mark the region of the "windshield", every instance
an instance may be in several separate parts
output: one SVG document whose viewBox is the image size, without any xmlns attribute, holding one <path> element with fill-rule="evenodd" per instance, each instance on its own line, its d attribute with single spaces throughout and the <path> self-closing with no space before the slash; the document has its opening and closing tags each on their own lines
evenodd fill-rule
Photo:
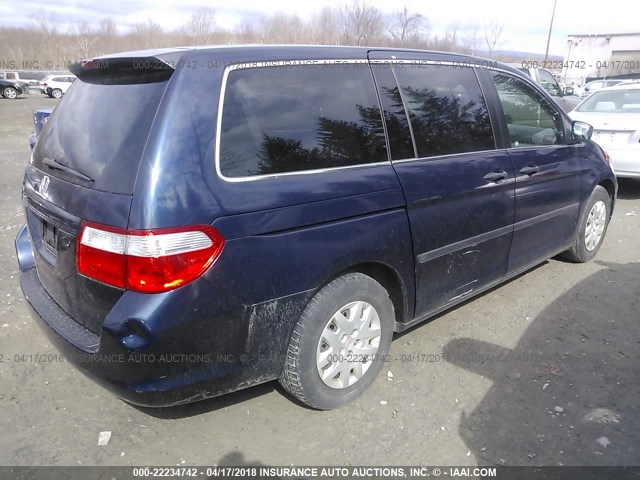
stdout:
<svg viewBox="0 0 640 480">
<path fill-rule="evenodd" d="M 575 110 L 582 112 L 626 113 L 640 113 L 640 89 L 617 89 L 615 90 L 602 90 L 594 93 Z"/>
</svg>

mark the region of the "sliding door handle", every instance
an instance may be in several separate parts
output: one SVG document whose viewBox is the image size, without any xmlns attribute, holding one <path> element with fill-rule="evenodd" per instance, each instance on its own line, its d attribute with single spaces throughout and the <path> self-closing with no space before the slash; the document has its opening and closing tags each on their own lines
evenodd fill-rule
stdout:
<svg viewBox="0 0 640 480">
<path fill-rule="evenodd" d="M 539 167 L 535 165 L 528 165 L 519 170 L 519 173 L 526 175 L 532 175 L 538 172 L 539 171 Z"/>
<path fill-rule="evenodd" d="M 493 182 L 497 182 L 506 178 L 507 178 L 508 174 L 506 171 L 502 170 L 496 170 L 485 175 L 483 178 L 488 181 Z"/>
</svg>

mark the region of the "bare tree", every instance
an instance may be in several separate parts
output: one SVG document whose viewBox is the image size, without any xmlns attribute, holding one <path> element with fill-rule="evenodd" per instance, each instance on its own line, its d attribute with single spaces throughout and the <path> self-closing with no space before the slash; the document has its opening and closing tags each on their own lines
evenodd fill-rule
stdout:
<svg viewBox="0 0 640 480">
<path fill-rule="evenodd" d="M 494 51 L 498 45 L 499 41 L 504 29 L 504 23 L 500 23 L 493 21 L 484 25 L 484 37 L 486 44 L 488 50 L 489 56 L 492 56 Z"/>
<path fill-rule="evenodd" d="M 351 4 L 343 6 L 340 11 L 339 25 L 345 43 L 351 45 L 365 45 L 369 44 L 383 31 L 384 23 L 382 13 L 376 8 L 370 5 L 364 0 L 354 0 Z"/>
<path fill-rule="evenodd" d="M 99 22 L 96 31 L 97 40 L 96 42 L 94 55 L 97 54 L 113 53 L 119 50 L 120 37 L 116 23 L 110 18 L 105 18 Z"/>
<path fill-rule="evenodd" d="M 477 51 L 482 44 L 481 31 L 481 26 L 477 23 L 469 23 L 464 26 L 464 32 L 461 41 L 463 45 L 472 55 L 476 55 Z"/>
<path fill-rule="evenodd" d="M 186 34 L 188 35 L 195 44 L 206 45 L 212 43 L 215 31 L 215 15 L 212 9 L 201 9 L 192 15 L 185 27 Z"/>
<path fill-rule="evenodd" d="M 37 49 L 44 55 L 47 65 L 56 64 L 61 60 L 58 56 L 61 47 L 62 35 L 58 32 L 57 23 L 54 17 L 47 13 L 41 13 L 34 17 L 33 17 L 35 28 L 37 32 L 36 41 L 38 45 Z"/>
<path fill-rule="evenodd" d="M 443 36 L 435 36 L 428 41 L 428 47 L 435 50 L 448 51 L 457 51 L 461 50 L 459 42 L 459 33 L 460 25 L 456 22 L 449 24 Z"/>
<path fill-rule="evenodd" d="M 403 46 L 408 39 L 422 28 L 425 21 L 425 19 L 423 15 L 417 12 L 410 12 L 406 6 L 401 11 L 397 12 L 393 15 L 393 24 L 389 31 L 392 38 L 402 46 Z"/>
<path fill-rule="evenodd" d="M 96 34 L 91 27 L 87 22 L 82 22 L 74 28 L 75 32 L 75 39 L 77 43 L 78 49 L 77 49 L 79 57 L 84 59 L 89 58 L 90 54 L 90 49 L 96 42 L 98 38 Z"/>
<path fill-rule="evenodd" d="M 137 23 L 132 26 L 129 36 L 136 48 L 146 49 L 155 48 L 168 45 L 167 36 L 163 31 L 160 25 L 149 19 L 145 22 Z"/>
<path fill-rule="evenodd" d="M 437 36 L 426 32 L 427 21 L 420 13 L 403 8 L 388 16 L 363 0 L 341 0 L 351 2 L 338 8 L 323 7 L 307 21 L 295 15 L 280 13 L 265 16 L 260 22 L 244 22 L 229 31 L 216 25 L 214 12 L 208 9 L 198 10 L 182 28 L 175 30 L 165 29 L 150 19 L 118 32 L 118 25 L 109 17 L 95 25 L 83 22 L 66 29 L 50 15 L 43 13 L 33 18 L 31 27 L 0 27 L 0 57 L 6 65 L 38 64 L 47 69 L 65 69 L 70 61 L 83 57 L 95 56 L 121 51 L 163 47 L 192 42 L 201 44 L 246 43 L 298 43 L 372 45 L 399 45 L 409 47 L 475 53 L 486 45 L 491 56 L 495 56 L 504 35 L 504 25 L 496 22 L 484 25 L 478 23 L 450 24 L 444 34 Z"/>
<path fill-rule="evenodd" d="M 100 37 L 104 36 L 109 37 L 114 37 L 118 35 L 118 31 L 116 23 L 110 18 L 105 18 L 99 22 L 97 32 Z"/>
<path fill-rule="evenodd" d="M 49 39 L 57 34 L 56 20 L 53 16 L 47 13 L 41 13 L 31 18 L 33 18 L 36 28 L 42 35 Z"/>
<path fill-rule="evenodd" d="M 253 43 L 258 41 L 258 34 L 255 27 L 251 24 L 247 22 L 242 22 L 239 26 L 237 34 L 238 40 L 242 43 Z"/>
<path fill-rule="evenodd" d="M 329 7 L 323 7 L 317 15 L 312 18 L 311 23 L 311 42 L 316 44 L 327 45 L 338 44 L 340 40 L 340 31 L 338 27 L 339 14 L 336 10 Z"/>
<path fill-rule="evenodd" d="M 289 15 L 282 13 L 277 13 L 270 17 L 264 17 L 261 21 L 261 32 L 260 39 L 261 43 L 303 43 L 305 40 L 306 29 L 303 21 L 296 15 Z"/>
</svg>

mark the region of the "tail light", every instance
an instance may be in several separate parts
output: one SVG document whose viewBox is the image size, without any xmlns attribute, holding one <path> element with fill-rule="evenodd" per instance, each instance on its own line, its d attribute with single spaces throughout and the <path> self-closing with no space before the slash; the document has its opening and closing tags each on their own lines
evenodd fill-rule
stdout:
<svg viewBox="0 0 640 480">
<path fill-rule="evenodd" d="M 224 246 L 224 239 L 218 231 L 209 226 L 194 226 L 148 230 L 127 230 L 83 221 L 78 237 L 77 246 L 77 267 L 79 273 L 112 286 L 145 293 L 158 293 L 171 290 L 197 279 L 217 260 Z"/>
</svg>

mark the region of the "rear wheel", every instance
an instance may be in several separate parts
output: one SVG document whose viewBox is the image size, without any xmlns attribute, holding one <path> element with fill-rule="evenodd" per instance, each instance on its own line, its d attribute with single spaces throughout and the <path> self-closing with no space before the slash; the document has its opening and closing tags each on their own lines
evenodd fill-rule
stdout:
<svg viewBox="0 0 640 480">
<path fill-rule="evenodd" d="M 607 191 L 601 186 L 596 186 L 592 193 L 581 217 L 577 236 L 571 248 L 567 251 L 563 253 L 563 257 L 574 262 L 583 263 L 592 259 L 597 253 L 601 246 L 607 230 L 611 208 L 611 199 Z"/>
<path fill-rule="evenodd" d="M 53 98 L 60 99 L 62 96 L 62 91 L 59 89 L 53 89 L 51 93 L 51 95 Z"/>
<path fill-rule="evenodd" d="M 16 90 L 14 88 L 10 87 L 6 87 L 2 92 L 3 96 L 8 99 L 16 99 L 18 95 Z"/>
<path fill-rule="evenodd" d="M 289 393 L 303 403 L 317 409 L 326 410 L 339 407 L 355 399 L 371 385 L 382 368 L 392 340 L 394 317 L 393 305 L 387 291 L 375 280 L 361 273 L 351 273 L 335 279 L 317 293 L 303 312 L 292 334 L 283 371 L 279 381 Z"/>
</svg>

